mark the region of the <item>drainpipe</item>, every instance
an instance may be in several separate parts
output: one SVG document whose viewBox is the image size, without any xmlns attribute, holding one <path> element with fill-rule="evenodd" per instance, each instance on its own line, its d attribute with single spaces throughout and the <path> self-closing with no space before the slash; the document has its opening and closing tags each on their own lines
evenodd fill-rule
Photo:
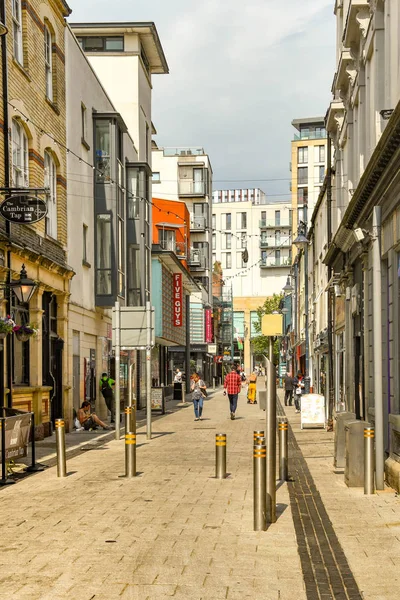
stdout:
<svg viewBox="0 0 400 600">
<path fill-rule="evenodd" d="M 373 210 L 373 238 L 372 255 L 373 287 L 372 292 L 373 296 L 373 347 L 374 369 L 374 388 L 375 410 L 375 443 L 376 475 L 376 487 L 379 491 L 384 489 L 384 441 L 383 418 L 382 359 L 382 289 L 381 266 L 381 207 L 375 206 Z"/>
<path fill-rule="evenodd" d="M 328 318 L 328 363 L 329 375 L 328 406 L 328 431 L 332 431 L 333 424 L 334 390 L 334 371 L 333 348 L 333 320 L 332 291 L 329 287 L 328 292 L 327 320 Z M 332 161 L 331 154 L 331 141 L 329 133 L 327 135 L 327 237 L 328 247 L 330 247 L 332 240 L 332 170 L 331 165 Z M 328 269 L 328 281 L 330 281 L 332 276 L 332 268 L 329 264 Z"/>
</svg>

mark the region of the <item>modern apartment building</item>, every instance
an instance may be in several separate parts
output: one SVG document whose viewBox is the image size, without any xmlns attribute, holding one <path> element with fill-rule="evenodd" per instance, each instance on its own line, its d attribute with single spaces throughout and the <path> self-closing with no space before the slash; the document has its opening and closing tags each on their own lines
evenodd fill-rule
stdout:
<svg viewBox="0 0 400 600">
<path fill-rule="evenodd" d="M 317 202 L 320 190 L 325 177 L 327 153 L 327 140 L 324 117 L 311 117 L 313 118 L 295 119 L 291 123 L 297 132 L 291 143 L 291 179 L 293 235 L 296 239 L 299 221 L 305 221 L 305 208 L 307 212 L 307 226 L 310 226 L 312 213 Z M 297 253 L 294 246 L 293 254 Z"/>
<path fill-rule="evenodd" d="M 257 335 L 254 323 L 258 320 L 257 308 L 263 304 L 266 297 L 281 293 L 291 266 L 291 208 L 288 204 L 269 201 L 263 191 L 258 189 L 247 190 L 218 190 L 213 193 L 212 220 L 212 261 L 221 263 L 224 281 L 232 290 L 234 314 L 233 335 L 233 343 L 236 359 L 240 358 L 239 346 L 243 345 L 245 370 L 252 368 L 251 338 Z"/>
<path fill-rule="evenodd" d="M 212 366 L 212 357 L 208 355 L 207 343 L 212 342 L 209 324 L 212 312 L 212 287 L 211 218 L 212 169 L 209 157 L 203 148 L 199 147 L 185 148 L 159 148 L 153 140 L 152 158 L 153 178 L 153 196 L 158 199 L 182 201 L 186 204 L 189 214 L 189 224 L 182 221 L 182 225 L 189 226 L 190 234 L 190 247 L 187 252 L 187 262 L 190 273 L 199 287 L 199 291 L 190 295 L 190 324 L 191 354 L 196 369 L 202 373 L 206 380 L 210 381 Z"/>
</svg>

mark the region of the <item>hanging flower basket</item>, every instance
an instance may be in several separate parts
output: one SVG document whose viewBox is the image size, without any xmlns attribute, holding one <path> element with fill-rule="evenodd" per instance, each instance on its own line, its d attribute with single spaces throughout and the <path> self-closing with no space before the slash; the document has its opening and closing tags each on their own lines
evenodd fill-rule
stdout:
<svg viewBox="0 0 400 600">
<path fill-rule="evenodd" d="M 23 325 L 14 325 L 13 330 L 18 340 L 24 342 L 29 340 L 29 339 L 37 334 L 38 330 L 34 325 L 30 324 L 25 324 Z"/>
<path fill-rule="evenodd" d="M 15 326 L 15 322 L 12 320 L 10 316 L 6 316 L 8 317 L 0 317 L 0 339 L 4 339 L 7 335 L 7 334 L 12 333 Z"/>
</svg>

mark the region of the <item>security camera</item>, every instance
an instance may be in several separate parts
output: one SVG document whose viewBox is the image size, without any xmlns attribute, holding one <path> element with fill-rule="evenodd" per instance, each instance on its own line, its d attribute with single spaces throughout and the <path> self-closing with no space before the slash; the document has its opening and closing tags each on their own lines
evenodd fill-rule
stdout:
<svg viewBox="0 0 400 600">
<path fill-rule="evenodd" d="M 364 240 L 365 239 L 365 235 L 362 229 L 360 228 L 355 228 L 353 231 L 353 232 L 356 242 L 360 242 Z"/>
</svg>

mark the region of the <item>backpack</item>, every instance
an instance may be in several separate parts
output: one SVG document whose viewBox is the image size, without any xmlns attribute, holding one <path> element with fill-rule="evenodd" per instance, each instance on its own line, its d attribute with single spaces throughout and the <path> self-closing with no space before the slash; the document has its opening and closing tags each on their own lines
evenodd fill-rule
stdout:
<svg viewBox="0 0 400 600">
<path fill-rule="evenodd" d="M 103 395 L 103 397 L 109 396 L 112 391 L 112 390 L 109 384 L 108 377 L 106 380 L 102 379 L 101 382 L 101 392 Z"/>
</svg>

